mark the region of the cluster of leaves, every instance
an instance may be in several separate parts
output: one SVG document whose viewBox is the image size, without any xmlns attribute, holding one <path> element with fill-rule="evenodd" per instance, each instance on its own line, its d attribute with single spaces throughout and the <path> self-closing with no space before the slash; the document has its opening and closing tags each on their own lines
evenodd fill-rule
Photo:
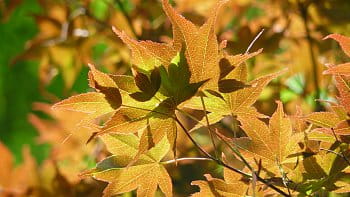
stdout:
<svg viewBox="0 0 350 197">
<path fill-rule="evenodd" d="M 155 191 L 170 196 L 174 193 L 188 194 L 200 189 L 194 196 L 293 195 L 321 195 L 328 192 L 349 193 L 349 175 L 348 70 L 349 64 L 330 65 L 325 74 L 334 76 L 336 88 L 340 95 L 337 99 L 329 99 L 333 86 L 328 84 L 330 77 L 323 77 L 320 72 L 324 67 L 314 59 L 330 59 L 338 56 L 334 46 L 329 50 L 332 42 L 321 41 L 322 36 L 333 32 L 348 33 L 348 15 L 342 15 L 350 6 L 341 0 L 327 1 L 302 0 L 277 1 L 273 0 L 257 1 L 252 0 L 219 2 L 212 0 L 174 0 L 177 9 L 186 19 L 177 13 L 167 2 L 163 0 L 163 8 L 170 20 L 161 12 L 162 5 L 157 1 L 121 0 L 78 0 L 72 1 L 28 0 L 0 1 L 1 28 L 1 42 L 11 42 L 9 46 L 3 45 L 0 60 L 4 66 L 11 63 L 13 67 L 0 66 L 0 119 L 3 126 L 0 130 L 1 140 L 15 153 L 15 157 L 1 144 L 0 196 L 99 196 L 106 183 L 93 181 L 90 177 L 109 183 L 105 191 L 106 196 L 137 190 L 138 196 L 154 196 Z M 74 96 L 55 105 L 53 111 L 50 104 L 35 103 L 30 110 L 30 102 L 41 100 L 52 103 L 70 95 L 87 91 L 85 75 L 88 71 L 84 65 L 92 62 L 113 74 L 107 74 L 90 65 L 89 86 L 96 91 Z M 338 41 L 345 53 L 349 54 L 349 39 L 334 33 L 328 37 Z M 38 153 L 36 142 L 50 145 L 50 151 L 47 157 Z M 315 109 L 314 98 L 327 99 L 319 103 L 327 108 L 327 112 L 309 112 Z M 16 167 L 22 143 L 31 143 L 31 153 L 26 146 L 23 152 L 24 163 Z M 247 47 L 262 28 L 268 28 L 252 47 Z M 295 115 L 287 116 L 284 111 L 293 112 L 296 104 L 301 104 L 305 115 L 297 108 Z M 275 72 L 279 65 L 290 68 L 288 72 L 284 71 Z M 100 161 L 94 169 L 81 173 L 82 181 L 76 174 L 84 170 L 95 167 L 96 161 Z M 37 25 L 39 33 L 24 46 L 24 42 L 33 36 Z M 38 141 L 32 143 L 33 136 L 36 128 L 39 134 Z M 278 100 L 276 111 L 273 99 L 279 96 L 284 106 Z M 44 161 L 37 165 L 31 154 Z M 34 78 L 38 76 L 39 92 L 35 87 Z M 193 168 L 185 172 L 181 171 L 187 164 Z M 165 42 L 137 41 L 140 39 L 148 39 Z M 264 45 L 264 54 L 256 47 Z M 167 37 L 173 29 L 173 40 Z M 119 38 L 112 33 L 111 25 Z M 272 81 L 273 88 L 266 86 Z M 223 166 L 223 180 L 220 170 Z M 219 168 L 211 171 L 209 167 Z M 131 71 L 128 65 L 131 59 Z M 178 186 L 184 184 L 186 189 Z M 276 78 L 285 73 L 282 78 Z"/>
<path fill-rule="evenodd" d="M 265 195 L 281 194 L 286 196 L 300 194 L 309 195 L 326 191 L 340 193 L 349 192 L 349 148 L 348 141 L 349 129 L 348 116 L 349 90 L 348 85 L 349 63 L 331 67 L 324 73 L 334 75 L 339 93 L 339 104 L 330 103 L 331 112 L 316 112 L 304 116 L 300 111 L 292 117 L 285 115 L 281 101 L 277 101 L 277 108 L 271 117 L 258 112 L 253 105 L 266 85 L 272 80 L 283 74 L 285 70 L 267 75 L 248 81 L 248 73 L 245 61 L 261 52 L 231 55 L 225 52 L 226 42 L 218 43 L 215 31 L 215 27 L 218 11 L 227 1 L 219 1 L 213 7 L 207 20 L 202 26 L 198 27 L 175 11 L 166 0 L 162 0 L 163 8 L 172 24 L 173 32 L 173 40 L 170 44 L 134 40 L 125 33 L 113 28 L 113 30 L 132 51 L 132 76 L 107 74 L 90 65 L 89 84 L 95 91 L 74 96 L 55 104 L 54 109 L 75 111 L 88 114 L 81 123 L 98 130 L 92 134 L 89 140 L 99 137 L 112 155 L 102 160 L 94 169 L 84 172 L 81 176 L 90 176 L 109 183 L 103 193 L 108 197 L 137 189 L 138 196 L 154 196 L 158 188 L 167 196 L 172 196 L 172 182 L 165 165 L 187 159 L 200 160 L 209 159 L 224 167 L 224 180 L 214 178 L 210 175 L 205 175 L 208 181 L 195 181 L 191 183 L 200 187 L 200 191 L 193 196 L 222 196 Z M 205 158 L 177 158 L 177 142 L 178 130 L 182 130 L 198 149 L 204 154 Z M 209 133 L 216 156 L 210 155 L 191 135 L 203 128 Z M 241 130 L 228 134 L 223 131 L 217 123 L 226 118 L 231 118 L 240 123 Z M 334 34 L 328 37 L 339 41 L 345 53 L 349 54 L 349 38 Z M 196 121 L 196 125 L 188 130 L 180 119 L 181 115 Z M 221 151 L 217 146 L 220 141 L 230 151 Z M 244 133 L 242 137 L 237 136 L 238 132 Z M 164 160 L 170 157 L 175 159 Z M 171 150 L 172 156 L 168 155 Z"/>
</svg>

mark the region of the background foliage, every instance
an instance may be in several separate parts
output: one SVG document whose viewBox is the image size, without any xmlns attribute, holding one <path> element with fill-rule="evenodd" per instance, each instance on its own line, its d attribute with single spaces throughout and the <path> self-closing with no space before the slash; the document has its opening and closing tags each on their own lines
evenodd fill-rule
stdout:
<svg viewBox="0 0 350 197">
<path fill-rule="evenodd" d="M 96 65 L 97 69 L 106 73 L 131 75 L 131 54 L 127 46 L 111 31 L 113 26 L 135 39 L 159 42 L 168 42 L 172 40 L 172 31 L 171 24 L 163 11 L 161 2 L 156 0 L 143 1 L 139 0 L 76 0 L 72 1 L 56 0 L 1 0 L 0 5 L 1 22 L 0 27 L 0 151 L 1 158 L 0 183 L 0 194 L 30 195 L 77 196 L 100 196 L 106 184 L 90 179 L 79 179 L 78 174 L 85 170 L 95 167 L 96 163 L 109 155 L 101 141 L 94 140 L 86 145 L 87 141 L 95 129 L 79 124 L 86 115 L 76 112 L 52 111 L 51 105 L 70 96 L 93 90 L 88 86 L 88 62 Z M 286 1 L 270 0 L 240 0 L 230 2 L 220 11 L 215 29 L 219 41 L 227 40 L 226 51 L 230 54 L 245 53 L 249 45 L 259 32 L 264 29 L 264 34 L 252 45 L 251 52 L 264 48 L 263 52 L 246 62 L 251 80 L 288 67 L 288 72 L 271 82 L 263 91 L 254 105 L 260 113 L 270 116 L 274 113 L 277 106 L 274 100 L 282 100 L 286 114 L 299 114 L 299 107 L 305 115 L 315 111 L 325 110 L 328 106 L 325 102 L 315 102 L 316 99 L 335 101 L 338 90 L 331 75 L 322 75 L 326 63 L 337 64 L 348 62 L 348 58 L 342 51 L 338 43 L 330 39 L 322 40 L 325 36 L 335 32 L 350 37 L 350 16 L 347 12 L 350 8 L 350 2 L 343 0 L 324 1 L 304 0 L 290 0 Z M 223 168 L 212 162 L 200 162 L 186 161 L 177 166 L 169 165 L 167 169 L 172 178 L 174 195 L 185 196 L 198 191 L 198 187 L 190 186 L 193 180 L 204 180 L 203 174 L 210 174 L 214 177 L 223 178 Z M 209 16 L 209 10 L 215 4 L 216 0 L 173 0 L 171 2 L 178 12 L 197 25 L 203 24 Z M 183 133 L 179 133 L 177 145 L 177 156 L 182 157 L 192 157 L 199 153 Z M 208 151 L 213 153 L 210 138 L 203 129 L 193 133 L 194 138 Z M 183 117 L 187 128 L 193 127 L 195 123 Z M 233 120 L 225 119 L 222 126 L 231 125 L 224 122 Z M 325 190 L 317 195 L 328 195 Z M 195 182 L 198 186 L 204 182 Z"/>
</svg>

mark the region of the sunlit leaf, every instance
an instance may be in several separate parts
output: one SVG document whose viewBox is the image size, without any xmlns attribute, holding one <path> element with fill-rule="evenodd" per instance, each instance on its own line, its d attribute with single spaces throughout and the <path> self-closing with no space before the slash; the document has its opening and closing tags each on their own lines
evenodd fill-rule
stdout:
<svg viewBox="0 0 350 197">
<path fill-rule="evenodd" d="M 277 102 L 278 106 L 275 112 L 272 116 L 269 122 L 269 127 L 264 122 L 260 120 L 255 117 L 249 116 L 239 116 L 238 119 L 241 122 L 242 126 L 241 126 L 250 139 L 245 146 L 237 145 L 247 152 L 247 156 L 250 155 L 254 162 L 254 158 L 262 161 L 262 166 L 272 172 L 279 174 L 278 166 L 281 165 L 285 171 L 291 171 L 294 166 L 289 164 L 294 164 L 298 161 L 296 156 L 288 157 L 291 155 L 296 154 L 301 150 L 298 144 L 304 137 L 302 133 L 297 133 L 293 132 L 292 127 L 291 121 L 284 113 L 281 102 Z"/>
<path fill-rule="evenodd" d="M 165 138 L 145 155 L 141 155 L 138 161 L 137 161 L 131 166 L 126 167 L 122 165 L 128 162 L 122 162 L 133 157 L 133 155 L 137 154 L 138 144 L 138 138 L 132 134 L 128 136 L 118 135 L 112 135 L 106 134 L 110 136 L 103 137 L 104 142 L 107 144 L 107 148 L 114 154 L 112 157 L 107 158 L 99 163 L 96 168 L 91 174 L 96 179 L 109 182 L 109 184 L 104 191 L 104 196 L 108 196 L 115 195 L 131 191 L 137 189 L 137 196 L 146 196 L 153 197 L 158 187 L 159 187 L 166 196 L 172 196 L 172 185 L 171 180 L 166 170 L 160 162 L 160 161 L 170 149 L 169 144 Z"/>
<path fill-rule="evenodd" d="M 198 180 L 191 183 L 192 185 L 196 185 L 200 188 L 200 192 L 194 194 L 191 196 L 198 197 L 206 196 L 211 197 L 223 196 L 238 197 L 245 196 L 246 192 L 247 194 L 248 186 L 243 182 L 238 180 L 234 181 L 228 181 L 225 177 L 225 181 L 220 179 L 214 178 L 209 174 L 204 175 L 206 176 L 207 181 Z"/>
<path fill-rule="evenodd" d="M 215 32 L 215 26 L 217 17 L 217 13 L 219 9 L 223 6 L 226 1 L 219 1 L 215 6 L 211 12 L 209 17 L 205 24 L 200 27 L 195 26 L 194 24 L 186 19 L 175 11 L 170 5 L 167 0 L 163 0 L 163 8 L 170 20 L 173 26 L 174 45 L 184 44 L 186 48 L 186 55 L 189 67 L 191 73 L 190 82 L 192 83 L 196 83 L 210 79 L 204 86 L 203 88 L 215 88 L 218 80 L 220 76 L 220 72 L 218 64 L 219 58 L 219 48 Z"/>
<path fill-rule="evenodd" d="M 147 71 L 152 70 L 156 67 L 160 66 L 162 64 L 166 66 L 170 63 L 171 59 L 176 55 L 177 51 L 173 46 L 163 43 L 157 43 L 150 41 L 137 41 L 127 36 L 125 32 L 121 32 L 113 27 L 113 31 L 123 40 L 123 42 L 127 44 L 132 51 L 132 64 L 136 65 L 139 68 Z"/>
</svg>

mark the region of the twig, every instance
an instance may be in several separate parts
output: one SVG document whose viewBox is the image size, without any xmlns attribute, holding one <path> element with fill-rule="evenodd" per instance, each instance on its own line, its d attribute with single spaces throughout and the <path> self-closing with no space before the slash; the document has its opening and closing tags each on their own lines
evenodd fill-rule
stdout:
<svg viewBox="0 0 350 197">
<path fill-rule="evenodd" d="M 336 141 L 340 142 L 340 141 L 335 133 L 334 128 L 331 128 L 332 133 L 334 136 L 336 140 Z"/>
<path fill-rule="evenodd" d="M 223 136 L 217 132 L 216 131 L 216 135 L 230 148 L 235 155 L 237 155 L 248 168 L 249 169 L 250 169 L 252 173 L 256 173 L 255 172 L 253 168 L 245 159 L 237 149 L 236 147 L 231 146 Z"/>
<path fill-rule="evenodd" d="M 332 153 L 340 157 L 343 157 L 341 154 L 332 150 L 327 149 L 323 148 L 320 148 L 320 150 L 324 150 L 324 151 Z"/>
<path fill-rule="evenodd" d="M 125 17 L 126 18 L 130 28 L 133 33 L 138 40 L 139 38 L 133 25 L 132 26 L 132 21 L 125 8 L 123 4 L 120 0 L 115 0 L 119 7 L 122 13 Z"/>
<path fill-rule="evenodd" d="M 207 157 L 216 162 L 217 164 L 227 168 L 230 170 L 240 174 L 247 177 L 252 178 L 252 175 L 251 175 L 240 170 L 235 168 L 228 165 L 222 161 L 213 157 L 206 151 L 195 141 L 187 130 L 181 122 L 175 116 L 175 121 L 177 122 L 188 137 L 196 147 L 201 152 Z M 263 183 L 280 194 L 284 196 L 289 196 L 289 195 L 275 186 L 259 176 L 256 176 L 257 180 Z"/>
<path fill-rule="evenodd" d="M 304 28 L 306 33 L 306 38 L 308 43 L 310 56 L 311 56 L 311 59 L 313 71 L 313 78 L 315 90 L 316 91 L 315 100 L 320 99 L 320 91 L 318 75 L 318 68 L 314 52 L 312 48 L 312 40 L 310 30 L 308 26 L 308 16 L 307 7 L 302 3 L 298 0 L 298 4 L 299 8 L 303 21 Z M 316 111 L 322 111 L 323 107 L 322 106 L 319 102 L 316 102 L 315 112 Z"/>
<path fill-rule="evenodd" d="M 208 158 L 216 162 L 216 163 L 225 167 L 242 175 L 247 177 L 251 177 L 251 175 L 233 167 L 229 166 L 220 160 L 216 158 L 211 155 L 198 144 L 193 138 L 188 131 L 177 117 L 175 117 L 175 121 L 177 122 L 188 137 L 195 146 L 201 152 Z"/>
<path fill-rule="evenodd" d="M 332 153 L 344 159 L 349 166 L 350 164 L 350 162 L 348 158 L 341 152 L 342 153 L 335 152 L 335 151 L 323 148 L 320 148 L 320 150 L 324 150 L 324 151 Z"/>
<path fill-rule="evenodd" d="M 207 126 L 204 124 L 199 120 L 198 119 L 187 112 L 182 110 L 178 108 L 176 108 L 176 110 L 183 114 L 191 119 L 195 121 L 202 126 Z"/>
<path fill-rule="evenodd" d="M 248 162 L 241 154 L 237 148 L 232 146 L 226 141 L 222 135 L 218 134 L 216 135 L 234 152 L 234 154 L 238 156 L 241 160 L 248 168 L 252 173 L 253 181 L 254 183 L 254 179 L 260 180 L 259 181 L 264 183 L 269 186 L 269 185 L 262 181 L 262 180 L 267 181 L 263 179 L 259 176 L 260 171 L 261 161 L 260 159 L 258 172 L 256 172 L 253 168 Z M 289 195 L 290 197 L 290 192 L 288 186 L 287 189 L 288 188 Z"/>
<path fill-rule="evenodd" d="M 287 175 L 283 169 L 283 168 L 280 163 L 277 157 L 276 158 L 276 163 L 278 167 L 281 174 L 283 185 L 287 188 L 288 192 L 288 193 L 291 197 L 291 194 L 289 186 L 288 187 L 289 180 L 287 176 Z"/>
<path fill-rule="evenodd" d="M 264 31 L 264 29 L 262 29 L 253 40 L 249 45 L 245 52 L 246 55 L 247 53 L 248 55 L 249 51 L 257 40 L 263 33 Z"/>
<path fill-rule="evenodd" d="M 340 155 L 337 155 L 341 157 L 350 165 L 350 161 L 342 151 L 340 151 Z M 337 136 L 334 130 L 334 128 L 331 128 L 332 133 L 334 136 L 337 142 L 341 142 L 340 141 Z M 331 152 L 330 149 L 329 152 Z M 326 148 L 325 150 L 327 151 Z"/>
</svg>

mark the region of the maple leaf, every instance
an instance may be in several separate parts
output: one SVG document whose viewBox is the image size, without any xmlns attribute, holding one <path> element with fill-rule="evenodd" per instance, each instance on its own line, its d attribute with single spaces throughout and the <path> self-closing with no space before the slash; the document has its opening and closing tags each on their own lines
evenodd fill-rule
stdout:
<svg viewBox="0 0 350 197">
<path fill-rule="evenodd" d="M 52 109 L 62 109 L 74 111 L 81 112 L 89 114 L 87 120 L 91 120 L 112 112 L 119 108 L 121 106 L 122 100 L 120 92 L 116 83 L 113 78 L 108 75 L 97 70 L 94 66 L 90 64 L 89 78 L 89 85 L 98 92 L 93 92 L 76 95 L 68 98 L 64 100 L 53 105 Z"/>
<path fill-rule="evenodd" d="M 148 71 L 152 70 L 157 67 L 161 65 L 165 65 L 165 66 L 169 65 L 171 61 L 176 54 L 179 49 L 177 49 L 171 45 L 164 43 L 158 43 L 150 41 L 137 41 L 127 36 L 125 32 L 121 32 L 114 27 L 112 27 L 113 31 L 120 37 L 125 44 L 127 44 L 132 51 L 132 64 L 143 70 Z"/>
<path fill-rule="evenodd" d="M 31 190 L 35 189 L 39 184 L 39 180 L 38 173 L 36 170 L 37 166 L 35 161 L 33 157 L 31 156 L 30 151 L 28 147 L 24 147 L 22 154 L 24 159 L 23 163 L 15 167 L 13 161 L 13 156 L 9 149 L 5 145 L 0 142 L 1 165 L 0 174 L 0 192 L 1 196 L 25 196 L 29 194 Z"/>
<path fill-rule="evenodd" d="M 262 167 L 276 174 L 280 174 L 280 166 L 285 166 L 287 171 L 293 171 L 294 165 L 297 161 L 297 157 L 287 157 L 299 152 L 300 148 L 298 144 L 304 137 L 303 133 L 297 133 L 293 132 L 292 127 L 291 120 L 285 116 L 281 102 L 277 102 L 278 106 L 275 112 L 272 116 L 269 122 L 269 127 L 262 121 L 255 117 L 244 115 L 239 116 L 238 119 L 242 125 L 241 127 L 248 136 L 250 140 L 244 139 L 237 139 L 237 145 L 244 150 L 243 154 L 247 157 L 248 161 L 261 160 L 262 162 Z M 246 141 L 243 146 L 243 142 Z"/>
<path fill-rule="evenodd" d="M 350 103 L 350 89 L 349 84 L 350 78 L 345 76 L 339 75 L 335 75 L 335 84 L 338 90 L 339 94 L 338 100 L 341 106 L 346 109 L 347 112 L 350 112 L 349 101 Z"/>
<path fill-rule="evenodd" d="M 40 134 L 38 138 L 39 143 L 49 143 L 51 146 L 51 151 L 48 159 L 55 161 L 55 166 L 70 184 L 81 182 L 78 176 L 70 176 L 73 174 L 77 174 L 88 167 L 88 162 L 84 162 L 88 159 L 91 160 L 92 158 L 90 155 L 95 147 L 95 143 L 86 144 L 86 141 L 91 134 L 91 130 L 84 125 L 81 125 L 81 120 L 83 120 L 89 115 L 73 111 L 63 110 L 52 110 L 51 105 L 43 103 L 33 103 L 33 110 L 42 112 L 51 117 L 53 119 L 44 119 L 34 114 L 31 114 L 27 117 Z"/>
<path fill-rule="evenodd" d="M 122 107 L 116 111 L 109 121 L 107 121 L 98 134 L 99 135 L 110 132 L 124 132 L 129 133 L 142 132 L 141 137 L 140 151 L 139 154 L 147 150 L 157 143 L 158 143 L 166 134 L 173 147 L 174 146 L 176 135 L 176 125 L 172 117 L 173 109 L 169 108 L 162 103 L 158 98 L 163 98 L 162 95 L 155 96 L 160 86 L 160 74 L 158 69 L 152 69 L 149 79 L 145 74 L 136 71 L 135 77 L 129 81 L 127 86 L 120 83 L 126 83 L 123 81 L 129 77 L 125 76 L 108 76 L 110 80 L 111 85 L 120 86 L 122 93 L 121 92 Z"/>
<path fill-rule="evenodd" d="M 190 185 L 195 185 L 200 187 L 200 192 L 195 193 L 191 196 L 198 197 L 205 196 L 214 197 L 221 196 L 219 197 L 233 196 L 231 197 L 240 196 L 265 196 L 274 193 L 270 189 L 264 188 L 257 184 L 252 180 L 237 173 L 228 168 L 224 168 L 223 173 L 224 179 L 213 178 L 210 174 L 205 174 L 207 181 L 201 180 L 192 181 Z M 243 172 L 249 169 L 242 169 Z M 226 160 L 224 155 L 222 160 Z"/>
<path fill-rule="evenodd" d="M 159 76 L 162 84 L 157 84 L 157 92 L 152 91 L 148 91 L 150 96 L 146 100 L 135 98 L 135 93 L 121 91 L 123 103 L 120 109 L 117 110 L 110 120 L 106 122 L 104 126 L 101 130 L 98 135 L 101 135 L 105 133 L 134 133 L 139 132 L 141 136 L 140 145 L 140 154 L 157 144 L 166 135 L 175 153 L 175 141 L 177 134 L 177 125 L 175 119 L 175 111 L 180 104 L 195 94 L 198 88 L 203 83 L 190 84 L 187 64 L 184 54 L 180 52 L 173 60 L 166 70 L 164 66 L 159 68 Z M 135 85 L 129 85 L 132 86 L 144 86 L 144 84 L 151 84 L 152 73 L 150 78 L 145 76 L 135 79 Z M 146 88 L 142 88 L 144 89 L 143 93 L 146 93 Z M 138 95 L 142 94 L 140 91 Z"/>
<path fill-rule="evenodd" d="M 252 106 L 258 98 L 260 94 L 263 89 L 270 81 L 278 76 L 285 71 L 274 73 L 269 75 L 263 76 L 247 83 L 246 84 L 250 87 L 246 87 L 233 92 L 227 93 L 222 93 L 218 96 L 215 94 L 208 93 L 203 97 L 207 111 L 209 111 L 208 118 L 211 124 L 215 123 L 219 121 L 226 116 L 241 116 L 249 114 L 256 117 L 265 118 L 266 116 L 259 113 Z M 246 65 L 241 64 L 235 68 L 229 75 L 232 79 L 236 79 L 240 81 L 246 82 L 247 78 L 247 74 Z M 183 106 L 194 109 L 203 110 L 203 105 L 200 97 L 193 97 L 193 98 L 185 102 Z M 204 118 L 199 125 L 205 125 Z"/>
<path fill-rule="evenodd" d="M 137 161 L 132 166 L 125 166 L 130 163 L 138 152 L 139 138 L 132 134 L 127 135 L 113 134 L 107 134 L 102 136 L 102 139 L 105 143 L 108 149 L 113 155 L 100 162 L 95 169 L 87 173 L 86 175 L 90 175 L 99 180 L 110 182 L 104 191 L 104 196 L 111 196 L 131 191 L 137 189 L 137 196 L 146 196 L 153 197 L 158 187 L 161 189 L 166 196 L 172 196 L 172 185 L 170 177 L 161 162 L 161 159 L 168 153 L 170 146 L 166 138 L 164 138 L 154 147 L 146 153 L 141 155 Z"/>
<path fill-rule="evenodd" d="M 333 151 L 339 154 L 336 154 L 326 151 L 319 152 L 318 154 L 304 159 L 300 165 L 300 169 L 303 175 L 303 179 L 302 184 L 297 186 L 299 191 L 311 194 L 323 188 L 327 189 L 327 191 L 339 190 L 350 183 L 345 178 L 350 176 L 349 172 L 346 171 L 348 164 L 344 159 L 339 156 L 340 147 L 339 147 L 331 151 Z M 321 143 L 321 147 L 325 149 L 332 149 L 333 143 Z M 349 156 L 349 152 L 343 154 L 347 157 Z"/>
<path fill-rule="evenodd" d="M 350 186 L 349 182 L 344 181 L 344 180 L 348 180 L 350 176 L 350 168 L 348 167 L 343 171 L 341 172 L 343 173 L 340 180 L 335 181 L 334 185 L 338 188 L 337 189 L 333 191 L 336 193 L 349 193 L 350 191 Z"/>
<path fill-rule="evenodd" d="M 331 67 L 322 73 L 325 74 L 335 74 L 346 75 L 350 75 L 350 63 L 343 63 L 345 64 L 340 64 L 336 66 Z"/>
<path fill-rule="evenodd" d="M 348 114 L 350 111 L 350 92 L 349 83 L 350 79 L 348 75 L 349 73 L 349 63 L 339 65 L 335 66 L 332 66 L 323 73 L 326 74 L 330 74 L 334 75 L 335 80 L 335 84 L 338 90 L 339 94 L 338 100 L 340 104 L 331 104 L 332 112 L 316 112 L 309 114 L 306 118 L 307 121 L 316 125 L 317 126 L 322 127 L 322 129 L 315 129 L 316 131 L 325 133 L 325 138 L 329 134 L 346 135 L 350 135 L 350 127 Z M 339 42 L 341 46 L 343 51 L 350 57 L 350 38 L 343 36 L 339 34 L 332 34 L 324 38 L 326 39 L 331 38 Z"/>
<path fill-rule="evenodd" d="M 224 168 L 223 173 L 224 177 L 223 181 L 222 179 L 214 178 L 209 174 L 205 174 L 204 176 L 206 177 L 207 181 L 199 180 L 193 181 L 192 180 L 191 185 L 196 185 L 200 187 L 200 192 L 195 193 L 191 196 L 195 197 L 206 196 L 210 197 L 211 196 L 215 197 L 220 196 L 224 197 L 229 196 L 233 196 L 231 197 L 238 196 L 244 196 L 248 194 L 249 190 L 249 185 L 247 184 L 249 180 L 244 178 L 243 176 L 227 168 Z M 223 156 L 224 161 L 225 160 L 225 156 Z"/>
<path fill-rule="evenodd" d="M 340 120 L 336 113 L 329 112 L 315 112 L 310 114 L 305 117 L 307 121 L 308 121 L 318 126 L 323 127 L 331 128 L 335 126 L 336 126 L 336 124 L 340 122 Z"/>
<path fill-rule="evenodd" d="M 223 180 L 211 177 L 211 175 L 206 173 L 205 178 L 206 177 L 207 181 L 192 181 L 191 185 L 196 185 L 200 187 L 200 192 L 196 193 L 191 196 L 195 197 L 199 197 L 203 196 L 212 197 L 238 197 L 245 196 L 245 193 L 246 195 L 248 189 L 248 185 L 244 184 L 245 183 L 238 180 L 228 180 L 225 176 L 225 180 Z"/>
<path fill-rule="evenodd" d="M 220 73 L 218 62 L 219 62 L 219 48 L 215 31 L 215 26 L 218 10 L 228 1 L 218 1 L 212 10 L 208 19 L 201 27 L 196 27 L 193 23 L 189 21 L 179 14 L 172 8 L 167 0 L 163 0 L 163 8 L 170 20 L 173 26 L 173 33 L 174 45 L 176 46 L 184 44 L 186 49 L 186 55 L 191 75 L 190 80 L 191 83 L 196 83 L 204 81 L 209 80 L 202 88 L 210 88 L 217 89 L 217 83 L 219 79 Z"/>
<path fill-rule="evenodd" d="M 335 40 L 340 44 L 343 51 L 350 57 L 350 38 L 339 34 L 331 34 L 327 36 L 323 39 L 327 39 L 331 38 Z"/>
<path fill-rule="evenodd" d="M 328 138 L 327 136 L 331 135 L 334 140 L 334 134 L 341 135 L 350 135 L 350 126 L 349 121 L 346 117 L 342 117 L 343 113 L 340 114 L 333 111 L 334 112 L 314 112 L 310 114 L 305 117 L 307 121 L 321 128 L 317 128 L 313 130 L 313 133 L 317 135 L 318 131 L 324 133 L 324 135 L 319 134 L 319 140 L 322 140 L 322 138 Z M 314 134 L 313 138 L 314 137 L 316 139 Z"/>
<path fill-rule="evenodd" d="M 35 160 L 31 154 L 29 148 L 25 146 L 22 153 L 23 159 L 22 163 L 15 165 L 13 161 L 13 154 L 0 142 L 1 165 L 0 174 L 0 196 L 4 197 L 11 196 L 21 197 L 24 196 L 73 196 L 77 193 L 82 191 L 80 187 L 79 190 L 76 186 L 84 187 L 89 186 L 86 182 L 75 182 L 78 184 L 71 184 L 60 172 L 54 160 L 48 159 L 44 160 L 41 165 L 37 165 Z M 96 188 L 88 192 L 93 193 L 100 192 L 100 190 Z M 80 160 L 75 162 L 77 163 L 82 161 Z M 72 172 L 68 175 L 72 176 Z"/>
<path fill-rule="evenodd" d="M 73 96 L 54 105 L 53 108 L 57 108 L 88 113 L 89 115 L 88 120 L 95 119 L 105 114 L 114 113 L 110 120 L 105 123 L 101 130 L 96 134 L 101 135 L 110 132 L 118 132 L 128 130 L 124 132 L 133 133 L 140 131 L 144 133 L 140 145 L 140 154 L 158 143 L 166 134 L 174 146 L 176 135 L 176 126 L 172 117 L 171 109 L 162 104 L 158 97 L 153 97 L 156 92 L 152 89 L 150 93 L 147 88 L 143 84 L 145 80 L 150 80 L 146 76 L 134 78 L 130 76 L 114 75 L 108 75 L 97 70 L 93 65 L 90 65 L 89 80 L 89 85 L 99 92 L 87 93 Z M 146 102 L 140 102 L 134 99 L 135 92 L 142 91 L 148 98 L 143 100 Z M 159 86 L 159 71 L 155 78 L 151 76 L 150 84 L 157 80 L 155 86 Z M 130 128 L 130 122 L 138 124 L 137 127 Z M 152 131 L 153 136 L 150 137 L 151 140 L 147 140 L 149 131 Z M 134 118 L 130 117 L 134 114 Z"/>
<path fill-rule="evenodd" d="M 95 92 L 91 92 L 89 93 L 85 93 L 73 96 L 70 97 L 53 105 L 52 109 L 63 109 L 67 110 L 80 112 L 89 114 L 89 120 L 94 119 L 101 116 L 102 115 L 112 112 L 115 110 L 111 105 L 106 98 L 104 94 Z"/>
<path fill-rule="evenodd" d="M 259 54 L 263 51 L 263 49 L 259 49 L 258 51 L 251 53 L 240 54 L 234 55 L 229 55 L 228 53 L 224 52 L 223 57 L 220 61 L 219 65 L 220 67 L 220 79 L 226 78 L 230 79 L 234 79 L 241 80 L 241 81 L 246 82 L 248 73 L 247 72 L 247 68 L 244 64 L 244 62 L 253 57 Z M 235 72 L 231 72 L 234 68 L 239 67 Z"/>
<path fill-rule="evenodd" d="M 327 36 L 323 39 L 327 39 L 331 38 L 337 41 L 340 45 L 343 51 L 350 57 L 350 38 L 339 34 L 331 34 Z M 325 74 L 333 74 L 346 75 L 350 75 L 350 63 L 345 63 L 339 65 L 330 67 L 330 68 L 323 72 Z"/>
<path fill-rule="evenodd" d="M 166 135 L 175 153 L 175 142 L 177 131 L 175 120 L 175 111 L 180 104 L 195 95 L 198 89 L 204 82 L 213 77 L 201 78 L 197 71 L 197 67 L 203 71 L 204 67 L 209 66 L 217 69 L 213 72 L 217 77 L 211 81 L 217 83 L 220 75 L 220 69 L 218 63 L 219 56 L 216 36 L 214 30 L 214 26 L 218 9 L 223 5 L 224 1 L 217 4 L 207 22 L 201 28 L 197 28 L 199 38 L 193 43 L 184 48 L 188 62 L 181 51 L 174 59 L 174 51 L 172 46 L 150 42 L 139 42 L 131 39 L 114 28 L 115 33 L 119 35 L 125 43 L 127 43 L 133 52 L 133 59 L 135 63 L 133 82 L 129 80 L 123 90 L 123 83 L 120 79 L 125 77 L 108 75 L 95 69 L 93 65 L 90 65 L 89 80 L 90 86 L 95 89 L 98 93 L 90 93 L 74 96 L 53 106 L 56 108 L 64 108 L 77 111 L 82 111 L 90 114 L 91 119 L 95 118 L 114 111 L 114 115 L 104 125 L 98 135 L 111 132 L 124 133 L 134 133 L 138 132 L 141 137 L 140 144 L 140 151 L 138 156 L 155 145 Z M 220 82 L 222 88 L 218 88 L 224 92 L 230 92 L 247 86 L 244 83 L 234 79 L 225 79 Z M 205 41 L 208 48 L 205 48 L 203 52 L 198 44 L 203 45 L 202 40 L 203 36 L 209 38 Z M 253 54 L 233 59 L 237 62 L 244 61 L 245 58 L 253 56 Z M 175 32 L 173 48 L 178 48 L 177 35 Z M 173 9 L 164 0 L 163 4 L 165 10 Z M 200 63 L 196 56 L 205 57 Z M 194 46 L 198 52 L 189 53 Z M 234 84 L 228 89 L 224 87 Z M 251 107 L 249 111 L 255 111 Z M 178 28 L 173 24 L 174 29 Z M 152 49 L 157 47 L 157 51 Z M 160 67 L 160 63 L 164 65 Z M 208 57 L 213 54 L 214 56 Z"/>
</svg>

